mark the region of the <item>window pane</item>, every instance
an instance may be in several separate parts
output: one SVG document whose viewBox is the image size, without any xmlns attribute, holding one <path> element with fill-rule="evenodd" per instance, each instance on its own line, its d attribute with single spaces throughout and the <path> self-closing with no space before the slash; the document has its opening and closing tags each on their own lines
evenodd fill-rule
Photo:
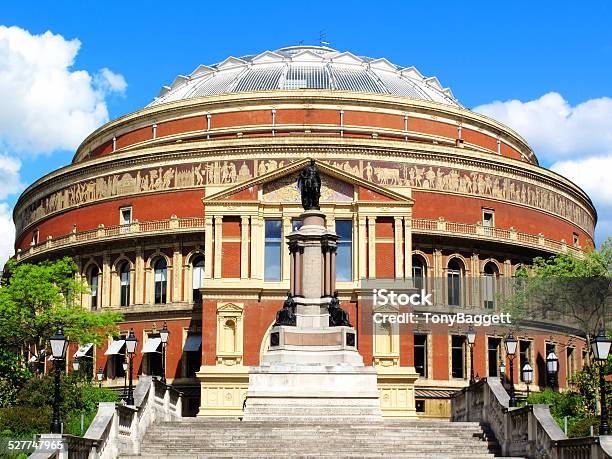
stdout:
<svg viewBox="0 0 612 459">
<path fill-rule="evenodd" d="M 460 336 L 453 336 L 452 339 L 451 364 L 451 373 L 453 378 L 464 378 L 464 338 Z"/>
<path fill-rule="evenodd" d="M 499 351 L 500 341 L 499 339 L 489 338 L 488 343 L 488 362 L 489 370 L 488 375 L 491 377 L 498 377 L 498 371 Z"/>
<path fill-rule="evenodd" d="M 352 220 L 336 220 L 335 225 L 335 230 L 339 237 L 336 261 L 336 279 L 340 281 L 352 281 Z"/>
<path fill-rule="evenodd" d="M 282 229 L 281 224 L 281 220 L 265 220 L 265 236 L 266 240 L 276 239 L 281 240 Z"/>
<path fill-rule="evenodd" d="M 415 369 L 418 374 L 423 377 L 427 377 L 427 335 L 414 335 L 414 363 Z"/>
<path fill-rule="evenodd" d="M 281 239 L 282 231 L 281 220 L 265 220 L 265 265 L 264 280 L 269 281 L 277 281 L 281 279 Z"/>
</svg>

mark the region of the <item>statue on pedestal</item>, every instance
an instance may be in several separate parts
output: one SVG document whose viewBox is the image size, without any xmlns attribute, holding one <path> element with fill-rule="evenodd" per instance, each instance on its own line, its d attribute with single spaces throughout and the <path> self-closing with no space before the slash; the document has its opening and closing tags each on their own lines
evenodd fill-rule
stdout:
<svg viewBox="0 0 612 459">
<path fill-rule="evenodd" d="M 306 166 L 299 174 L 297 183 L 298 188 L 301 192 L 301 200 L 304 210 L 320 210 L 319 202 L 321 186 L 321 180 L 318 169 L 314 160 L 311 160 L 309 165 Z"/>
<path fill-rule="evenodd" d="M 287 298 L 284 303 L 282 309 L 277 312 L 276 316 L 276 320 L 274 326 L 296 326 L 296 318 L 295 314 L 296 304 L 290 292 L 288 292 Z"/>
<path fill-rule="evenodd" d="M 352 325 L 350 324 L 347 312 L 341 309 L 338 297 L 338 293 L 336 290 L 328 306 L 329 316 L 329 327 L 338 326 L 343 326 L 352 327 Z"/>
</svg>

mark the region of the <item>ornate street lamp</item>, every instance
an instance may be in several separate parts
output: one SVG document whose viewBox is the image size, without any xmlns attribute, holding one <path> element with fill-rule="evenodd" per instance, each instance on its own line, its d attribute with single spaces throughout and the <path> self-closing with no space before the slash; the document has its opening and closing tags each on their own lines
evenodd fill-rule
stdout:
<svg viewBox="0 0 612 459">
<path fill-rule="evenodd" d="M 509 358 L 510 364 L 510 392 L 509 407 L 516 407 L 517 402 L 515 393 L 513 371 L 513 361 L 515 357 L 518 342 L 511 331 L 506 338 L 505 341 L 506 352 Z"/>
<path fill-rule="evenodd" d="M 599 435 L 609 435 L 608 415 L 607 411 L 606 400 L 605 375 L 604 373 L 609 354 L 610 349 L 612 342 L 606 335 L 603 327 L 599 332 L 599 333 L 591 342 L 591 347 L 595 358 L 599 363 L 600 404 L 600 412 L 601 410 Z"/>
<path fill-rule="evenodd" d="M 133 396 L 133 360 L 136 349 L 138 343 L 137 339 L 134 334 L 133 329 L 131 328 L 128 336 L 125 341 L 126 347 L 126 351 L 129 357 L 129 379 L 128 392 L 126 400 L 126 404 L 133 406 L 135 402 Z"/>
<path fill-rule="evenodd" d="M 97 379 L 99 383 L 99 387 L 101 388 L 102 383 L 104 376 L 104 371 L 102 367 L 99 367 L 97 373 Z"/>
<path fill-rule="evenodd" d="M 501 362 L 499 369 L 500 377 L 500 379 L 503 383 L 505 376 L 506 370 L 506 366 L 504 362 Z"/>
<path fill-rule="evenodd" d="M 554 351 L 551 351 L 547 356 L 546 360 L 547 366 L 547 372 L 549 376 L 550 384 L 551 387 L 554 388 L 556 384 L 556 379 L 558 372 L 558 367 L 559 363 L 558 358 Z"/>
<path fill-rule="evenodd" d="M 167 327 L 167 322 L 165 321 L 162 329 L 160 332 L 160 337 L 162 345 L 162 373 L 161 382 L 165 384 L 166 382 L 166 347 L 170 333 Z"/>
<path fill-rule="evenodd" d="M 62 363 L 65 358 L 68 345 L 68 341 L 63 332 L 63 325 L 61 321 L 58 321 L 56 334 L 49 338 L 53 359 L 55 372 L 54 391 L 53 414 L 51 426 L 51 433 L 56 434 L 61 434 L 60 405 L 60 376 Z"/>
<path fill-rule="evenodd" d="M 73 373 L 77 373 L 79 369 L 79 361 L 78 357 L 74 359 L 72 364 L 73 368 Z"/>
<path fill-rule="evenodd" d="M 127 360 L 124 360 L 122 364 L 122 366 L 124 373 L 124 381 L 123 394 L 122 398 L 125 400 L 127 396 L 127 371 L 128 365 Z"/>
<path fill-rule="evenodd" d="M 533 381 L 533 368 L 528 361 L 522 368 L 522 376 L 523 382 L 525 382 L 527 386 L 527 397 L 529 397 L 529 386 Z"/>
<path fill-rule="evenodd" d="M 467 332 L 467 340 L 469 345 L 470 351 L 470 385 L 475 384 L 474 370 L 473 347 L 475 342 L 476 334 L 474 329 L 471 324 Z"/>
</svg>

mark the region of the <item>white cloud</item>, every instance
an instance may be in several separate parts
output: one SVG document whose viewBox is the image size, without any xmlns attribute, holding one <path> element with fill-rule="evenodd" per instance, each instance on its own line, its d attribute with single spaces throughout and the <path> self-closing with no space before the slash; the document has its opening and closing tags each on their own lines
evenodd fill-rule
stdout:
<svg viewBox="0 0 612 459">
<path fill-rule="evenodd" d="M 107 68 L 103 68 L 96 76 L 95 80 L 99 87 L 103 88 L 109 92 L 116 92 L 120 94 L 124 94 L 127 88 L 127 83 L 124 77 L 120 74 L 115 73 Z"/>
<path fill-rule="evenodd" d="M 9 258 L 14 255 L 15 228 L 12 219 L 12 213 L 7 203 L 1 201 L 0 206 L 0 235 L 3 235 L 0 238 L 0 270 Z"/>
<path fill-rule="evenodd" d="M 75 149 L 85 136 L 109 119 L 105 98 L 111 92 L 124 92 L 126 87 L 125 78 L 105 68 L 94 78 L 85 70 L 70 70 L 81 45 L 78 39 L 67 40 L 60 35 L 49 32 L 36 36 L 21 28 L 0 26 L 0 133 L 0 146 L 16 154 L 30 154 L 47 153 L 60 149 Z"/>
<path fill-rule="evenodd" d="M 475 107 L 473 110 L 491 117 L 509 126 L 526 138 L 539 158 L 552 162 L 562 158 L 579 157 L 585 155 L 602 155 L 612 150 L 612 98 L 604 97 L 588 100 L 572 107 L 559 93 L 550 92 L 537 99 L 525 102 L 517 100 L 497 101 Z"/>
<path fill-rule="evenodd" d="M 16 158 L 4 155 L 0 155 L 0 199 L 4 199 L 9 195 L 17 193 L 22 187 L 19 174 L 21 166 L 21 161 Z"/>
</svg>

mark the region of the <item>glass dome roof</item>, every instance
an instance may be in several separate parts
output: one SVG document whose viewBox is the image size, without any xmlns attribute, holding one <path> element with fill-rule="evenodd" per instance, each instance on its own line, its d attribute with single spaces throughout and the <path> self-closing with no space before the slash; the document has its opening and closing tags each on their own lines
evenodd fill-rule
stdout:
<svg viewBox="0 0 612 459">
<path fill-rule="evenodd" d="M 188 76 L 178 75 L 170 86 L 163 86 L 158 96 L 149 106 L 209 95 L 260 91 L 283 90 L 316 89 L 388 94 L 441 103 L 461 107 L 460 103 L 455 99 L 450 89 L 444 88 L 436 77 L 424 77 L 415 67 L 400 67 L 383 58 L 377 59 L 356 56 L 348 52 L 341 52 L 324 46 L 293 46 L 239 58 L 229 57 L 222 62 L 210 66 L 200 65 Z"/>
</svg>

